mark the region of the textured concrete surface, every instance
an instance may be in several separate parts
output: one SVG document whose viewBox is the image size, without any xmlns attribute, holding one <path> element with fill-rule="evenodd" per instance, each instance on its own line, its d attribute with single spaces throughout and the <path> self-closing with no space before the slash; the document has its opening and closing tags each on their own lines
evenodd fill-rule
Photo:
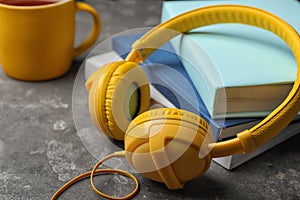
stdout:
<svg viewBox="0 0 300 200">
<path fill-rule="evenodd" d="M 92 168 L 97 159 L 122 148 L 122 144 L 111 141 L 97 132 L 91 123 L 87 108 L 87 93 L 83 86 L 82 70 L 79 70 L 82 61 L 78 57 L 74 62 L 71 70 L 63 77 L 51 81 L 35 83 L 18 81 L 7 77 L 0 67 L 0 200 L 13 199 L 49 199 L 53 193 L 69 179 Z M 238 168 L 232 171 L 228 171 L 213 163 L 207 174 L 186 184 L 184 189 L 179 191 L 170 191 L 162 184 L 151 181 L 137 174 L 140 184 L 140 190 L 135 199 L 286 199 L 300 199 L 300 151 L 299 146 L 300 138 L 299 134 Z M 159 22 L 161 1 L 133 0 L 87 0 L 100 12 L 103 23 L 103 30 L 99 42 L 112 35 L 128 29 L 154 25 Z M 97 178 L 97 183 L 101 190 L 110 194 L 123 195 L 132 189 L 133 185 L 130 181 L 121 177 L 108 175 Z M 88 179 L 75 185 L 62 195 L 60 199 L 101 199 L 92 192 Z M 77 20 L 78 24 L 76 40 L 78 44 L 89 30 L 89 16 L 80 13 Z M 130 170 L 123 159 L 114 159 L 106 165 Z"/>
</svg>

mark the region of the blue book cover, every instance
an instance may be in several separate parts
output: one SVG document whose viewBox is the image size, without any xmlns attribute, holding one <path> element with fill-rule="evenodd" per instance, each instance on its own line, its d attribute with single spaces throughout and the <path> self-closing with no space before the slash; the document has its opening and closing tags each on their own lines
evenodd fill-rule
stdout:
<svg viewBox="0 0 300 200">
<path fill-rule="evenodd" d="M 171 42 L 176 52 L 190 62 L 182 61 L 185 68 L 196 88 L 199 92 L 210 114 L 213 118 L 224 117 L 242 117 L 265 116 L 282 101 L 289 91 L 296 76 L 297 67 L 296 62 L 288 46 L 280 39 L 272 33 L 255 27 L 237 24 L 219 24 L 196 29 L 186 34 L 173 39 Z M 284 19 L 295 27 L 297 31 L 300 31 L 300 22 L 299 17 L 300 3 L 294 0 L 281 1 L 269 0 L 259 1 L 261 0 L 237 0 L 235 1 L 170 1 L 164 2 L 162 12 L 162 21 L 166 20 L 187 11 L 206 6 L 221 4 L 235 4 L 246 5 L 263 9 L 273 13 Z M 226 114 L 222 112 L 214 105 L 219 105 L 226 100 Z M 226 92 L 226 99 L 221 94 Z"/>
<path fill-rule="evenodd" d="M 177 107 L 183 109 L 196 113 L 209 122 L 214 134 L 214 139 L 231 137 L 235 135 L 237 131 L 241 131 L 258 122 L 260 118 L 227 119 L 227 120 L 222 119 L 212 120 L 210 115 L 196 89 L 187 73 L 178 56 L 176 55 L 174 50 L 170 43 L 167 43 L 148 57 L 148 59 L 144 62 L 142 66 L 148 77 L 150 83 L 155 86 L 158 91 L 162 94 L 172 103 Z M 141 34 L 132 34 L 134 35 L 119 36 L 115 37 L 112 42 L 113 50 L 119 54 L 122 58 L 126 58 L 131 49 L 131 45 L 139 38 L 141 37 Z M 177 77 L 179 73 L 181 77 Z"/>
</svg>

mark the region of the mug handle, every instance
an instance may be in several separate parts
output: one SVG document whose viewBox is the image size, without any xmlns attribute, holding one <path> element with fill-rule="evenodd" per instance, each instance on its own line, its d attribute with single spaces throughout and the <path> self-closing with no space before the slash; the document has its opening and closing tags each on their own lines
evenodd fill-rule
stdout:
<svg viewBox="0 0 300 200">
<path fill-rule="evenodd" d="M 86 11 L 91 14 L 93 18 L 94 24 L 93 28 L 87 39 L 84 42 L 74 49 L 73 56 L 74 57 L 78 56 L 90 47 L 96 42 L 101 30 L 101 22 L 100 17 L 95 9 L 91 6 L 85 3 L 81 2 L 76 2 L 76 12 L 82 11 Z"/>
</svg>

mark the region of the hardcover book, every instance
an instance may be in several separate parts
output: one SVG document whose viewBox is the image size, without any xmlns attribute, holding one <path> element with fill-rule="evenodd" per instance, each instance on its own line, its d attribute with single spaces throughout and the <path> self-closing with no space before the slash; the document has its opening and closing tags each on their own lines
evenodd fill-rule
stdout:
<svg viewBox="0 0 300 200">
<path fill-rule="evenodd" d="M 186 58 L 182 62 L 187 72 L 200 95 L 208 111 L 212 118 L 249 117 L 265 116 L 277 106 L 283 100 L 290 90 L 296 76 L 297 67 L 296 62 L 288 46 L 274 34 L 265 30 L 245 25 L 237 24 L 219 24 L 196 29 L 171 40 L 171 43 L 176 51 L 181 57 Z M 253 0 L 249 1 L 245 0 L 241 1 L 238 0 L 234 1 L 170 1 L 164 2 L 162 12 L 162 21 L 166 20 L 187 11 L 205 6 L 221 4 L 238 4 L 257 7 L 271 12 L 287 21 L 295 27 L 298 32 L 300 29 L 300 22 L 298 18 L 300 7 L 299 2 L 291 0 L 285 1 L 264 0 L 266 1 Z M 219 105 L 224 105 L 227 110 L 220 109 Z"/>
</svg>

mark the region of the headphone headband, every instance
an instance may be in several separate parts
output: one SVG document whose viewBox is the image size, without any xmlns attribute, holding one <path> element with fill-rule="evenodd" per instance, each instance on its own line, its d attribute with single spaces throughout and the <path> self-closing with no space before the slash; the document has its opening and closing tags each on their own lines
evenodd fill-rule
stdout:
<svg viewBox="0 0 300 200">
<path fill-rule="evenodd" d="M 300 41 L 299 34 L 286 22 L 274 15 L 263 10 L 246 6 L 234 5 L 219 5 L 215 6 L 211 6 L 198 9 L 187 12 L 169 20 L 159 25 L 148 32 L 139 40 L 132 45 L 132 50 L 126 59 L 127 61 L 141 62 L 147 59 L 150 54 L 165 43 L 180 33 L 185 33 L 196 28 L 214 24 L 227 23 L 240 23 L 254 26 L 271 31 L 285 41 L 291 49 L 297 61 L 298 70 L 296 79 L 292 89 L 289 94 L 283 102 L 261 122 L 252 128 L 237 134 L 237 138 L 228 141 L 212 144 L 212 152 L 213 157 L 217 157 L 230 155 L 243 152 L 247 153 L 252 151 L 266 142 L 275 136 L 287 126 L 296 116 L 300 109 L 300 91 L 299 87 L 300 83 Z"/>
</svg>

